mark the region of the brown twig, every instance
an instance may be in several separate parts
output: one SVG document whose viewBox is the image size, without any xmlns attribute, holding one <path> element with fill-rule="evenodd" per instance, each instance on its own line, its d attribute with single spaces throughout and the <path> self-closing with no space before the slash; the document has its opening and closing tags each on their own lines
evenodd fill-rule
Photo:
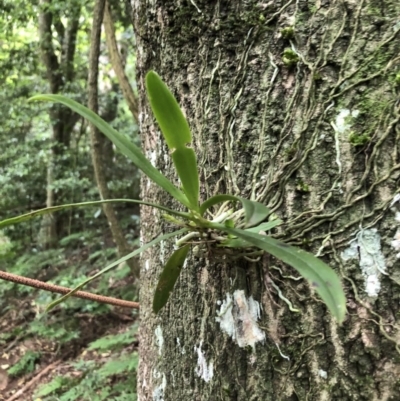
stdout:
<svg viewBox="0 0 400 401">
<path fill-rule="evenodd" d="M 18 399 L 22 394 L 34 384 L 44 375 L 49 371 L 53 369 L 59 364 L 61 363 L 61 360 L 59 360 L 49 365 L 40 372 L 22 388 L 19 390 L 9 398 L 5 401 L 14 401 Z"/>
<path fill-rule="evenodd" d="M 0 270 L 0 279 L 44 290 L 65 295 L 72 291 L 70 288 L 60 286 L 21 276 L 11 273 L 5 272 Z M 134 309 L 139 309 L 139 303 L 130 301 L 127 301 L 111 297 L 89 293 L 84 291 L 78 291 L 74 293 L 73 292 L 72 296 L 84 299 L 86 299 L 102 303 Z"/>
</svg>

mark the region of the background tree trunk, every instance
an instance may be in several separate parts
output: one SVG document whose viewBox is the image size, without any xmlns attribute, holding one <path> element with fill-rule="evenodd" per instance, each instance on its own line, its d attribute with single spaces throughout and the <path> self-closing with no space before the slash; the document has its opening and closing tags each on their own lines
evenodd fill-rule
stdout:
<svg viewBox="0 0 400 401">
<path fill-rule="evenodd" d="M 171 244 L 164 243 L 144 255 L 141 277 L 140 367 L 138 381 L 139 400 L 254 400 L 352 400 L 397 400 L 400 393 L 399 226 L 400 115 L 398 102 L 400 58 L 399 23 L 400 4 L 397 0 L 371 1 L 219 1 L 157 1 L 132 1 L 133 15 L 138 42 L 138 82 L 141 93 L 140 127 L 146 155 L 164 172 L 176 182 L 166 147 L 155 124 L 144 95 L 144 75 L 150 69 L 156 70 L 172 89 L 189 119 L 199 163 L 202 201 L 215 193 L 230 193 L 260 200 L 285 222 L 273 235 L 319 255 L 337 271 L 345 285 L 349 312 L 345 322 L 340 328 L 303 280 L 297 280 L 295 272 L 267 255 L 254 263 L 241 259 L 227 261 L 210 254 L 205 257 L 191 256 L 166 308 L 156 317 L 151 310 L 152 298 L 159 274 L 171 251 Z M 142 208 L 142 240 L 146 242 L 159 233 L 171 230 L 157 211 Z M 143 199 L 173 206 L 164 193 L 143 178 Z"/>
<path fill-rule="evenodd" d="M 113 69 L 116 75 L 122 92 L 131 113 L 136 123 L 138 119 L 138 103 L 136 95 L 134 93 L 124 69 L 124 65 L 119 51 L 115 33 L 115 28 L 110 7 L 107 1 L 105 6 L 103 22 L 106 36 L 106 42 L 108 51 Z"/>
<path fill-rule="evenodd" d="M 93 21 L 91 35 L 91 43 L 89 59 L 88 98 L 88 108 L 95 112 L 98 113 L 98 67 L 100 52 L 100 48 L 101 28 L 106 4 L 106 0 L 97 0 L 95 4 L 93 15 Z M 90 124 L 91 152 L 96 181 L 99 191 L 101 199 L 111 199 L 106 177 L 104 158 L 102 155 L 102 146 L 106 139 L 93 124 Z M 114 241 L 117 247 L 119 258 L 127 255 L 131 250 L 116 216 L 115 210 L 112 204 L 103 204 L 103 210 L 106 216 L 112 235 Z M 131 269 L 134 276 L 137 277 L 139 273 L 139 266 L 136 258 L 126 261 Z"/>
<path fill-rule="evenodd" d="M 51 0 L 40 0 L 39 21 L 39 30 L 41 55 L 46 71 L 46 75 L 49 83 L 50 93 L 55 94 L 59 93 L 74 81 L 74 59 L 76 47 L 76 38 L 79 27 L 79 20 L 81 9 L 78 2 L 71 2 L 69 18 L 65 27 L 58 14 L 54 13 L 55 7 Z M 66 167 L 62 157 L 70 145 L 71 133 L 78 118 L 70 109 L 56 105 L 50 108 L 50 116 L 52 127 L 52 147 L 48 158 L 47 174 L 46 207 L 51 207 L 56 205 L 61 197 L 61 190 L 56 194 L 53 187 L 61 166 Z M 66 219 L 66 215 L 46 215 L 42 220 L 41 228 L 38 241 L 45 248 L 50 248 L 56 245 Z M 59 58 L 54 48 L 54 40 L 53 36 L 56 31 L 61 48 Z"/>
</svg>

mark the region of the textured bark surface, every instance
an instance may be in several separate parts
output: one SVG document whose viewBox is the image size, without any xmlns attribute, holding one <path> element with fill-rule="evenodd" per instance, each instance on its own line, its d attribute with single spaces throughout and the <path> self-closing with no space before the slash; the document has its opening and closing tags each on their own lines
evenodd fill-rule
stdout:
<svg viewBox="0 0 400 401">
<path fill-rule="evenodd" d="M 157 318 L 151 311 L 151 303 L 158 276 L 171 251 L 171 244 L 165 243 L 143 256 L 141 278 L 140 369 L 137 383 L 140 401 L 213 400 L 342 400 L 398 400 L 400 392 L 400 321 L 399 204 L 398 200 L 400 171 L 399 140 L 400 23 L 400 4 L 397 0 L 325 1 L 190 1 L 132 0 L 133 16 L 138 42 L 138 79 L 141 90 L 141 113 L 139 117 L 145 152 L 155 165 L 177 183 L 166 148 L 144 98 L 144 75 L 150 69 L 156 70 L 172 89 L 190 121 L 200 168 L 202 200 L 215 193 L 231 193 L 256 199 L 268 205 L 285 223 L 273 235 L 319 255 L 338 272 L 346 289 L 349 314 L 340 328 L 327 312 L 324 304 L 311 293 L 307 283 L 297 279 L 295 271 L 266 255 L 260 261 L 222 260 L 211 251 L 205 257 L 191 256 L 168 304 Z M 158 234 L 172 229 L 156 211 L 142 208 L 142 239 L 146 242 Z M 142 198 L 174 207 L 169 198 L 144 177 Z M 245 311 L 256 309 L 259 302 L 261 310 L 259 320 Z M 235 331 L 235 339 L 222 329 L 227 327 Z"/>
</svg>

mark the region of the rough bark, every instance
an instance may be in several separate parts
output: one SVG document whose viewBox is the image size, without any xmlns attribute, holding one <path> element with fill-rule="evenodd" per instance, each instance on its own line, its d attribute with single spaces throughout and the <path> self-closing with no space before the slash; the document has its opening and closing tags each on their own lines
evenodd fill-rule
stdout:
<svg viewBox="0 0 400 401">
<path fill-rule="evenodd" d="M 88 107 L 94 112 L 98 113 L 98 64 L 100 52 L 100 45 L 101 29 L 105 5 L 105 0 L 97 0 L 93 12 L 93 21 L 91 33 L 91 43 L 89 59 L 88 96 Z M 108 188 L 104 167 L 104 163 L 101 150 L 102 148 L 103 136 L 93 124 L 90 124 L 91 152 L 95 176 L 101 199 L 110 199 L 110 192 Z M 114 208 L 111 204 L 103 204 L 103 210 L 106 216 L 115 243 L 120 257 L 127 255 L 131 250 L 118 221 Z M 139 270 L 137 259 L 131 259 L 126 261 L 132 270 L 133 275 L 138 276 Z"/>
<path fill-rule="evenodd" d="M 152 296 L 162 267 L 171 251 L 171 244 L 163 244 L 144 255 L 141 276 L 140 358 L 138 392 L 140 401 L 211 400 L 307 400 L 311 401 L 332 400 L 350 401 L 397 400 L 400 394 L 399 227 L 400 116 L 399 109 L 400 28 L 398 20 L 400 4 L 397 0 L 325 1 L 172 1 L 132 1 L 133 17 L 138 43 L 138 80 L 141 96 L 139 121 L 145 152 L 160 170 L 176 182 L 166 147 L 155 124 L 144 95 L 144 76 L 148 69 L 155 69 L 173 90 L 190 121 L 200 168 L 202 200 L 216 193 L 231 193 L 260 200 L 285 222 L 273 235 L 317 254 L 333 267 L 343 280 L 348 302 L 348 317 L 340 328 L 303 280 L 297 280 L 295 272 L 267 255 L 253 263 L 243 260 L 222 260 L 209 251 L 207 257 L 191 256 L 166 307 L 158 317 L 151 312 Z M 142 239 L 145 243 L 159 233 L 171 229 L 158 213 L 145 207 L 142 211 Z M 176 207 L 162 191 L 143 177 L 143 199 Z M 250 309 L 259 306 L 260 318 L 254 316 L 243 321 L 247 304 Z M 227 334 L 231 329 L 235 338 Z"/>
</svg>

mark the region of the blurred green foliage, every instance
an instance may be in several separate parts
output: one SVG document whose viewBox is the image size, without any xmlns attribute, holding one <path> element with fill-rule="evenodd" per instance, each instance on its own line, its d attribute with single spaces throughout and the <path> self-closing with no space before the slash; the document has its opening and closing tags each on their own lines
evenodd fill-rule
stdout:
<svg viewBox="0 0 400 401">
<path fill-rule="evenodd" d="M 46 207 L 47 171 L 52 145 L 52 122 L 49 116 L 49 106 L 42 103 L 27 103 L 28 98 L 39 93 L 48 93 L 50 86 L 41 56 L 38 29 L 39 6 L 38 1 L 4 0 L 0 8 L 0 142 L 0 220 Z M 107 221 L 101 209 L 70 210 L 63 221 L 62 234 L 54 249 L 42 249 L 40 241 L 41 219 L 35 219 L 0 231 L 0 268 L 5 271 L 69 287 L 74 286 L 115 259 L 116 253 Z M 5 347 L 14 340 L 31 339 L 56 342 L 59 348 L 68 347 L 86 336 L 79 314 L 89 314 L 95 319 L 107 319 L 112 311 L 109 306 L 74 298 L 58 308 L 55 313 L 43 315 L 43 309 L 58 295 L 3 281 L 0 286 L 0 319 L 11 310 L 16 309 L 25 322 L 1 331 L 0 345 Z M 92 399 L 134 400 L 134 373 L 137 362 L 136 352 L 123 355 L 121 348 L 132 341 L 133 335 L 129 330 L 122 341 L 119 334 L 100 340 L 106 344 L 121 344 L 111 351 L 107 364 L 86 364 L 81 369 L 84 373 L 80 382 L 71 387 L 71 378 L 58 376 L 37 393 L 45 400 L 55 399 L 54 394 L 61 400 Z M 54 160 L 55 179 L 52 183 L 53 192 L 60 194 L 59 204 L 99 199 L 92 166 L 87 122 L 78 119 L 72 131 L 69 147 L 64 147 L 60 157 Z M 93 1 L 69 1 L 51 0 L 47 9 L 53 14 L 53 28 L 52 44 L 56 55 L 61 62 L 64 52 L 61 33 L 68 28 L 73 6 L 79 3 L 80 13 L 75 54 L 73 59 L 74 79 L 62 88 L 62 93 L 86 104 L 90 28 Z M 99 93 L 100 114 L 113 126 L 139 144 L 137 127 L 122 96 L 104 43 L 101 48 Z M 137 198 L 139 193 L 139 175 L 135 167 L 107 141 L 103 150 L 108 162 L 106 167 L 110 190 L 113 198 Z M 117 269 L 91 285 L 89 291 L 131 300 L 137 297 L 128 266 L 124 264 Z M 112 5 L 119 44 L 125 55 L 126 73 L 133 83 L 135 58 L 133 32 L 122 2 Z M 116 206 L 117 213 L 130 244 L 134 247 L 137 242 L 139 218 L 137 209 L 131 205 Z M 19 376 L 33 371 L 41 356 L 40 350 L 26 352 L 7 370 L 10 375 Z M 112 387 L 106 387 L 99 393 L 99 376 L 106 381 L 112 376 L 118 378 Z M 18 309 L 22 301 L 24 308 Z"/>
</svg>

